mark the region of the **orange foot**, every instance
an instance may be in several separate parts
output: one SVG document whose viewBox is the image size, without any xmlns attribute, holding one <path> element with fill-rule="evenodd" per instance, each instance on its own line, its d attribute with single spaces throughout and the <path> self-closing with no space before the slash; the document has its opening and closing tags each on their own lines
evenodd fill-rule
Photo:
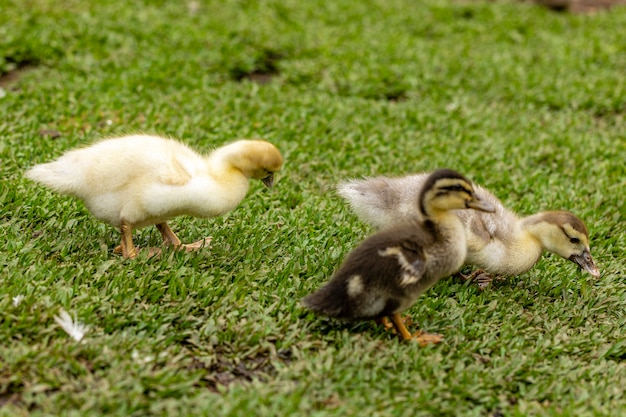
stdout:
<svg viewBox="0 0 626 417">
<path fill-rule="evenodd" d="M 161 253 L 161 249 L 154 247 L 150 247 L 146 250 L 148 250 L 148 258 L 151 258 L 155 256 L 159 256 Z M 123 251 L 121 245 L 117 245 L 113 250 L 113 254 L 123 255 Z M 136 246 L 134 247 L 135 251 L 135 255 L 134 256 L 130 256 L 131 259 L 137 257 L 140 251 L 142 251 L 141 247 Z"/>
<path fill-rule="evenodd" d="M 189 244 L 183 244 L 165 221 L 156 225 L 157 228 L 161 234 L 165 245 L 171 246 L 177 249 L 184 250 L 185 252 L 189 252 L 197 250 L 205 247 L 209 248 L 212 238 L 208 237 L 196 242 Z"/>
<path fill-rule="evenodd" d="M 191 252 L 203 248 L 209 248 L 212 240 L 212 237 L 207 237 L 196 242 L 188 244 L 182 244 L 177 247 L 187 252 Z"/>
<path fill-rule="evenodd" d="M 410 317 L 401 317 L 399 313 L 394 313 L 389 318 L 383 317 L 380 321 L 383 326 L 388 330 L 391 330 L 400 335 L 404 341 L 413 340 L 418 342 L 420 346 L 425 346 L 431 344 L 436 344 L 443 341 L 443 336 L 436 334 L 431 334 L 420 331 L 412 334 L 406 329 L 406 325 L 411 325 L 412 321 Z"/>
<path fill-rule="evenodd" d="M 209 237 L 190 244 L 180 244 L 174 247 L 178 250 L 183 250 L 187 252 L 191 252 L 205 247 L 209 247 L 213 237 Z M 148 259 L 154 256 L 157 256 L 161 254 L 161 249 L 154 247 L 149 247 Z M 123 254 L 122 246 L 118 245 L 113 249 L 113 253 L 118 254 Z M 140 250 L 139 246 L 134 248 L 138 251 Z"/>
<path fill-rule="evenodd" d="M 411 335 L 411 340 L 416 341 L 419 345 L 423 347 L 432 344 L 438 344 L 444 340 L 442 335 L 436 334 L 427 333 L 422 331 L 419 331 Z"/>
</svg>

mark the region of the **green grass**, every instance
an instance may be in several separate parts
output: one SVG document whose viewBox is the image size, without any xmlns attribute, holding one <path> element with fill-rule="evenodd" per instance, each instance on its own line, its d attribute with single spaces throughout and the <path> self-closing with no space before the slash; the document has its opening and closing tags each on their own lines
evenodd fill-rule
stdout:
<svg viewBox="0 0 626 417">
<path fill-rule="evenodd" d="M 86 1 L 4 0 L 0 11 L 0 75 L 21 68 L 17 81 L 0 83 L 0 224 L 3 241 L 0 254 L 0 415 L 126 416 L 167 415 L 559 416 L 620 415 L 626 413 L 626 295 L 625 274 L 626 193 L 626 8 L 585 16 L 554 13 L 531 4 L 426 1 L 200 1 L 195 13 L 182 1 Z M 601 278 L 595 280 L 556 256 L 546 256 L 528 273 L 497 282 L 486 292 L 453 279 L 442 280 L 407 313 L 424 329 L 445 335 L 444 344 L 426 348 L 402 343 L 372 323 L 345 324 L 304 312 L 297 300 L 326 282 L 348 251 L 372 231 L 357 220 L 332 190 L 338 180 L 369 175 L 409 173 L 443 167 L 455 168 L 493 191 L 511 208 L 525 214 L 547 209 L 568 209 L 587 221 Z M 112 253 L 119 232 L 93 219 L 80 202 L 50 192 L 23 178 L 24 169 L 98 138 L 140 131 L 175 136 L 203 151 L 241 137 L 262 137 L 278 145 L 287 161 L 275 188 L 267 191 L 257 182 L 241 205 L 225 217 L 209 220 L 178 218 L 172 227 L 185 242 L 212 234 L 214 248 L 193 254 L 169 253 L 160 258 L 125 261 Z M 52 319 L 63 307 L 91 327 L 83 343 L 74 342 Z M 135 234 L 139 245 L 158 244 L 158 233 L 149 227 Z M 247 73 L 270 73 L 273 82 L 261 86 L 246 79 Z M 16 308 L 11 301 L 17 294 L 26 297 Z"/>
</svg>

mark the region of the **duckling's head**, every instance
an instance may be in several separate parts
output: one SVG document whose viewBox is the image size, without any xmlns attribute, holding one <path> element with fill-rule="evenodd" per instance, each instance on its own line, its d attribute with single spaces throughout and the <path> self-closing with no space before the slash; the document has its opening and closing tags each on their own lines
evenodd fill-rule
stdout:
<svg viewBox="0 0 626 417">
<path fill-rule="evenodd" d="M 471 208 L 487 212 L 494 212 L 495 208 L 489 203 L 481 199 L 475 193 L 471 182 L 462 175 L 455 171 L 448 169 L 435 170 L 426 180 L 419 195 L 419 209 L 424 218 L 430 218 L 435 216 L 439 213 L 450 210 Z"/>
<path fill-rule="evenodd" d="M 239 140 L 225 147 L 229 156 L 229 161 L 235 168 L 239 170 L 248 178 L 257 179 L 261 180 L 268 187 L 272 187 L 274 180 L 274 173 L 280 170 L 283 164 L 283 158 L 279 150 L 272 144 L 268 142 L 260 140 Z"/>
<path fill-rule="evenodd" d="M 588 232 L 586 226 L 583 221 L 573 214 L 566 211 L 552 211 L 550 212 L 543 212 L 536 216 L 532 216 L 527 220 L 531 223 L 527 226 L 541 242 L 545 249 L 573 262 L 581 268 L 595 277 L 599 277 L 600 273 L 590 253 L 589 238 Z"/>
</svg>

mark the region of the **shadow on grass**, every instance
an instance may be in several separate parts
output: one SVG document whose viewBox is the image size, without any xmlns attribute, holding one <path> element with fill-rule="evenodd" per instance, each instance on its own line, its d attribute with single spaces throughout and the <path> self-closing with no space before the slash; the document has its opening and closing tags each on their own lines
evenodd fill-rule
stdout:
<svg viewBox="0 0 626 417">
<path fill-rule="evenodd" d="M 33 69 L 38 64 L 37 60 L 28 58 L 23 59 L 19 59 L 11 57 L 3 57 L 4 65 L 0 66 L 0 88 L 6 88 L 14 84 L 28 71 Z"/>
<path fill-rule="evenodd" d="M 230 75 L 232 79 L 238 82 L 249 81 L 259 84 L 266 84 L 272 81 L 272 79 L 279 75 L 278 62 L 284 58 L 285 54 L 275 51 L 267 49 L 263 49 L 253 63 L 252 67 L 241 64 L 242 65 L 236 65 L 230 69 Z"/>
</svg>

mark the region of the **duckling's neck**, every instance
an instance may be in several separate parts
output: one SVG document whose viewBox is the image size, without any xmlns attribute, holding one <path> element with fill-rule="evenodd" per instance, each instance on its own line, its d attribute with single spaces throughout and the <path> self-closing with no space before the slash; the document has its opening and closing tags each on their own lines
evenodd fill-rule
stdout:
<svg viewBox="0 0 626 417">
<path fill-rule="evenodd" d="M 555 253 L 555 249 L 551 239 L 556 230 L 557 232 L 559 227 L 546 219 L 547 212 L 541 212 L 527 217 L 526 217 L 521 220 L 521 227 L 524 231 L 535 239 L 541 247 L 541 250 L 547 250 Z"/>
<path fill-rule="evenodd" d="M 244 174 L 241 169 L 236 167 L 233 161 L 237 157 L 231 149 L 219 148 L 208 156 L 205 160 L 208 172 L 211 176 L 226 184 L 231 183 L 230 187 L 241 187 L 249 182 L 248 178 Z"/>
<path fill-rule="evenodd" d="M 433 272 L 438 276 L 447 276 L 457 271 L 462 265 L 466 257 L 467 251 L 467 246 L 465 236 L 465 230 L 462 223 L 458 217 L 449 211 L 431 211 L 429 218 L 422 221 L 423 227 L 431 233 L 435 239 L 435 242 L 429 249 L 432 253 L 440 255 L 432 256 L 429 262 L 428 269 Z"/>
<path fill-rule="evenodd" d="M 448 210 L 441 210 L 431 209 L 427 214 L 423 214 L 423 222 L 425 227 L 433 229 L 440 230 L 440 233 L 448 234 L 452 230 L 463 229 L 462 224 L 459 220 L 458 217 Z"/>
<path fill-rule="evenodd" d="M 479 265 L 489 273 L 507 275 L 518 275 L 530 269 L 539 259 L 544 248 L 541 240 L 532 224 L 536 220 L 529 218 L 520 219 L 516 218 L 510 220 L 505 227 L 500 226 L 496 229 L 486 245 L 483 238 L 475 238 L 471 232 L 468 236 L 468 250 L 466 264 Z"/>
<path fill-rule="evenodd" d="M 533 232 L 525 227 L 523 221 L 514 226 L 510 242 L 504 245 L 504 256 L 507 267 L 506 273 L 512 275 L 518 275 L 530 269 L 539 259 L 542 253 L 543 249 L 541 242 Z"/>
</svg>

